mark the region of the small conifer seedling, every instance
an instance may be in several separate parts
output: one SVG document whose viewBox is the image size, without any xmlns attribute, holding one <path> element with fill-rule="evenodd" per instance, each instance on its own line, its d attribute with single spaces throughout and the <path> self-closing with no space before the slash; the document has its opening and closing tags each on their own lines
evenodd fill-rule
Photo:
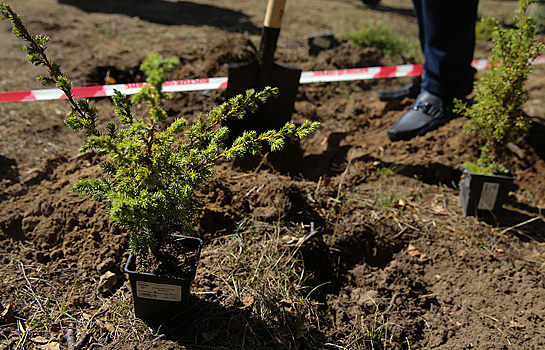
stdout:
<svg viewBox="0 0 545 350">
<path fill-rule="evenodd" d="M 504 165 L 508 155 L 508 144 L 519 140 L 529 129 L 531 125 L 531 118 L 523 110 L 523 106 L 529 97 L 529 93 L 525 86 L 531 67 L 532 62 L 544 48 L 543 44 L 535 40 L 536 29 L 531 19 L 527 14 L 528 6 L 536 0 L 520 0 L 520 5 L 514 18 L 516 23 L 514 28 L 505 27 L 497 20 L 493 18 L 484 19 L 494 26 L 492 37 L 493 44 L 492 54 L 489 60 L 490 67 L 484 76 L 475 83 L 475 103 L 468 107 L 463 101 L 456 101 L 458 113 L 469 118 L 464 128 L 466 132 L 476 134 L 483 142 L 477 164 L 463 164 L 473 172 L 489 174 L 506 174 L 507 170 Z"/>
<path fill-rule="evenodd" d="M 64 121 L 72 130 L 84 132 L 88 139 L 80 151 L 95 151 L 106 159 L 101 165 L 103 174 L 93 178 L 81 180 L 74 185 L 73 190 L 83 195 L 91 195 L 94 199 L 107 202 L 110 219 L 116 224 L 127 229 L 131 233 L 130 251 L 142 261 L 153 259 L 161 260 L 169 246 L 173 232 L 190 234 L 194 224 L 194 219 L 201 205 L 195 194 L 214 174 L 213 166 L 220 159 L 228 160 L 248 153 L 258 154 L 267 143 L 272 151 L 283 149 L 285 137 L 292 136 L 303 138 L 316 130 L 319 124 L 306 121 L 300 126 L 288 123 L 278 131 L 272 130 L 259 134 L 253 131 L 244 132 L 230 147 L 223 146 L 228 136 L 228 129 L 221 126 L 222 122 L 230 118 L 240 119 L 253 112 L 268 99 L 277 95 L 277 89 L 269 87 L 260 92 L 249 90 L 212 109 L 209 113 L 199 115 L 196 122 L 190 126 L 184 118 L 174 118 L 171 122 L 160 104 L 171 96 L 162 90 L 162 84 L 167 80 L 167 73 L 173 70 L 179 62 L 176 58 L 164 58 L 156 53 L 150 53 L 142 64 L 141 69 L 147 76 L 147 84 L 130 100 L 117 90 L 113 98 L 119 122 L 109 122 L 103 131 L 98 129 L 97 109 L 85 99 L 75 100 L 71 92 L 72 84 L 63 74 L 59 65 L 50 61 L 45 52 L 49 37 L 43 35 L 31 36 L 18 15 L 6 4 L 0 3 L 0 18 L 11 20 L 14 34 L 25 41 L 29 61 L 35 65 L 46 67 L 48 75 L 37 78 L 45 85 L 54 85 L 65 93 L 71 105 L 71 110 Z M 145 118 L 135 117 L 131 111 L 132 103 L 145 103 L 150 110 Z"/>
</svg>

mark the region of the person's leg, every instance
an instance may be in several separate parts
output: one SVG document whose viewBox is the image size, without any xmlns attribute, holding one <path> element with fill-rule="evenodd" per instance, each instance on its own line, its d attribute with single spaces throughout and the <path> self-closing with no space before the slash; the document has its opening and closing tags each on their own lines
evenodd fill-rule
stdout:
<svg viewBox="0 0 545 350">
<path fill-rule="evenodd" d="M 415 12 L 420 28 L 420 39 L 425 60 L 424 65 L 424 74 L 425 78 L 422 84 L 422 89 L 440 97 L 446 100 L 454 98 L 463 98 L 473 90 L 474 70 L 471 66 L 475 44 L 475 25 L 477 17 L 478 0 L 414 0 Z"/>
<path fill-rule="evenodd" d="M 475 42 L 475 25 L 477 13 L 478 0 L 413 0 L 415 14 L 419 27 L 419 37 L 424 58 L 424 77 L 421 87 L 422 91 L 414 103 L 388 131 L 388 135 L 392 140 L 409 139 L 415 136 L 424 134 L 448 122 L 456 116 L 452 111 L 452 98 L 463 98 L 473 90 L 474 70 L 471 66 Z"/>
</svg>

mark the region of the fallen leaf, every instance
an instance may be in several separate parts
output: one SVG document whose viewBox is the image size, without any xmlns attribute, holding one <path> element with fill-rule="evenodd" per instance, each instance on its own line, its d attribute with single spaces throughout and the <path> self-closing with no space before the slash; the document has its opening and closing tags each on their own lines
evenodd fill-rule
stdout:
<svg viewBox="0 0 545 350">
<path fill-rule="evenodd" d="M 404 208 L 406 206 L 406 202 L 402 199 L 399 199 L 396 204 L 395 207 L 402 208 Z"/>
<path fill-rule="evenodd" d="M 283 299 L 278 302 L 280 305 L 287 306 L 292 306 L 293 304 L 293 302 L 289 300 L 285 299 Z"/>
<path fill-rule="evenodd" d="M 440 203 L 433 203 L 431 206 L 431 208 L 435 213 L 440 214 L 446 214 L 447 212 L 444 206 L 444 204 Z"/>
<path fill-rule="evenodd" d="M 109 322 L 105 320 L 97 319 L 97 321 L 96 322 L 102 332 L 111 332 L 115 330 L 115 327 Z"/>
<path fill-rule="evenodd" d="M 409 244 L 407 248 L 407 253 L 411 256 L 418 256 L 422 254 L 414 245 L 410 244 Z"/>
<path fill-rule="evenodd" d="M 297 237 L 291 236 L 286 235 L 286 236 L 281 237 L 281 240 L 282 244 L 280 245 L 291 245 L 296 243 L 300 241 L 299 240 Z"/>
<path fill-rule="evenodd" d="M 243 306 L 242 308 L 245 309 L 250 308 L 255 302 L 255 296 L 252 295 L 244 297 L 242 300 L 241 299 Z"/>
<path fill-rule="evenodd" d="M 31 342 L 39 344 L 45 344 L 50 342 L 50 340 L 44 337 L 40 336 L 35 336 L 37 337 L 32 337 L 30 340 Z"/>
<path fill-rule="evenodd" d="M 90 320 L 92 317 L 93 316 L 89 314 L 84 312 L 83 314 L 82 312 L 82 318 L 86 320 Z"/>
<path fill-rule="evenodd" d="M 409 244 L 407 248 L 407 254 L 413 257 L 417 257 L 420 261 L 425 261 L 429 259 L 429 257 L 416 248 L 414 245 L 410 244 Z"/>
<path fill-rule="evenodd" d="M 51 342 L 46 344 L 37 346 L 38 349 L 43 350 L 61 350 L 61 346 L 60 343 L 56 342 Z"/>
</svg>

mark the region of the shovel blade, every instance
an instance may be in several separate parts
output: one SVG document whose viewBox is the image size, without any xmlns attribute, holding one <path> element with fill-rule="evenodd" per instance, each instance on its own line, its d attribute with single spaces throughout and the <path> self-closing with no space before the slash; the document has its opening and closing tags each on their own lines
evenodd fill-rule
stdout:
<svg viewBox="0 0 545 350">
<path fill-rule="evenodd" d="M 260 91 L 266 86 L 277 87 L 279 91 L 277 98 L 271 98 L 253 114 L 247 114 L 243 120 L 230 120 L 223 124 L 229 128 L 231 142 L 245 131 L 254 130 L 259 133 L 272 129 L 278 130 L 290 121 L 297 95 L 300 77 L 302 71 L 300 67 L 274 64 L 271 67 L 270 71 L 265 74 L 261 70 L 258 61 L 255 60 L 248 63 L 238 64 L 231 64 L 228 68 L 228 84 L 226 90 L 226 97 L 229 98 L 242 93 L 251 88 Z"/>
</svg>

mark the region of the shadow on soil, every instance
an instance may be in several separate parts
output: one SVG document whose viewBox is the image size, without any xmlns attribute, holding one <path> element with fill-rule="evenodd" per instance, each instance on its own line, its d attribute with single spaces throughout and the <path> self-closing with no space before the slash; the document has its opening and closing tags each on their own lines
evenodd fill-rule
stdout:
<svg viewBox="0 0 545 350">
<path fill-rule="evenodd" d="M 244 158 L 235 160 L 234 166 L 241 170 L 246 171 L 258 168 L 266 164 L 282 174 L 294 177 L 300 177 L 313 181 L 317 181 L 322 177 L 331 177 L 342 173 L 346 164 L 347 154 L 351 147 L 349 146 L 340 146 L 340 143 L 348 133 L 333 133 L 327 137 L 327 148 L 324 152 L 317 154 L 305 155 L 305 151 L 301 148 L 299 140 L 286 139 L 286 144 L 282 151 L 274 153 L 266 153 L 265 158 L 261 155 L 253 156 L 245 156 Z"/>
<path fill-rule="evenodd" d="M 529 143 L 534 149 L 541 159 L 545 159 L 545 138 L 542 136 L 545 135 L 545 125 L 542 121 L 534 119 L 532 126 L 528 134 Z"/>
<path fill-rule="evenodd" d="M 103 0 L 91 1 L 69 0 L 59 0 L 59 3 L 75 6 L 87 12 L 114 13 L 119 13 L 132 17 L 136 17 L 154 23 L 170 25 L 189 25 L 202 26 L 206 25 L 213 26 L 229 31 L 236 32 L 248 32 L 251 34 L 260 34 L 260 29 L 252 24 L 249 17 L 241 12 L 224 8 L 196 3 L 189 1 L 182 1 L 172 2 L 161 0 L 142 1 L 134 0 L 125 0 L 117 1 Z"/>
<path fill-rule="evenodd" d="M 533 241 L 542 243 L 545 242 L 545 227 L 543 219 L 543 214 L 540 209 L 520 203 L 514 200 L 509 200 L 504 207 L 500 216 L 495 216 L 479 217 L 480 220 L 496 227 L 503 227 L 506 234 L 512 235 L 524 242 L 529 242 Z"/>
<path fill-rule="evenodd" d="M 252 315 L 251 305 L 245 305 L 242 300 L 235 301 L 232 307 L 222 307 L 219 302 L 221 296 L 215 300 L 207 300 L 191 295 L 187 305 L 187 310 L 163 324 L 154 326 L 160 327 L 159 332 L 164 335 L 167 339 L 172 340 L 188 349 L 197 349 L 229 346 L 231 348 L 284 348 L 288 348 L 290 342 L 297 331 L 292 324 L 286 324 L 282 327 L 270 327 Z M 317 330 L 311 336 L 321 340 L 322 336 Z M 278 305 L 267 305 L 271 308 L 278 308 Z M 287 340 L 286 344 L 281 340 Z"/>
<path fill-rule="evenodd" d="M 381 162 L 378 167 L 389 169 L 400 175 L 419 180 L 427 184 L 436 185 L 445 185 L 452 188 L 456 188 L 462 174 L 461 170 L 439 163 L 430 163 L 426 165 L 416 165 L 395 163 Z M 380 161 L 377 158 L 376 161 Z"/>
<path fill-rule="evenodd" d="M 15 159 L 13 159 L 0 155 L 0 180 L 4 180 L 4 179 L 8 180 L 12 182 L 17 182 L 18 180 L 17 163 Z"/>
<path fill-rule="evenodd" d="M 393 13 L 408 17 L 414 17 L 414 12 L 412 8 L 409 9 L 405 8 L 396 8 L 389 6 L 381 5 L 377 5 L 379 6 L 373 6 L 373 11 L 384 12 Z"/>
<path fill-rule="evenodd" d="M 333 177 L 344 172 L 348 161 L 349 152 L 354 147 L 340 144 L 348 134 L 339 132 L 330 134 L 327 138 L 327 149 L 319 154 L 305 155 L 298 141 L 286 140 L 286 145 L 283 151 L 276 153 L 271 153 L 266 156 L 266 162 L 277 171 L 285 175 L 295 177 L 299 176 L 312 181 L 317 181 L 321 178 Z M 418 165 L 384 162 L 377 158 L 367 155 L 363 155 L 352 160 L 352 162 L 364 162 L 368 164 L 375 164 L 380 169 L 388 169 L 394 173 L 421 181 L 428 184 L 437 185 L 442 184 L 456 189 L 462 173 L 459 169 L 439 163 L 431 163 L 424 165 Z M 262 156 L 255 156 L 237 160 L 234 164 L 242 170 L 254 169 L 263 165 Z"/>
</svg>

